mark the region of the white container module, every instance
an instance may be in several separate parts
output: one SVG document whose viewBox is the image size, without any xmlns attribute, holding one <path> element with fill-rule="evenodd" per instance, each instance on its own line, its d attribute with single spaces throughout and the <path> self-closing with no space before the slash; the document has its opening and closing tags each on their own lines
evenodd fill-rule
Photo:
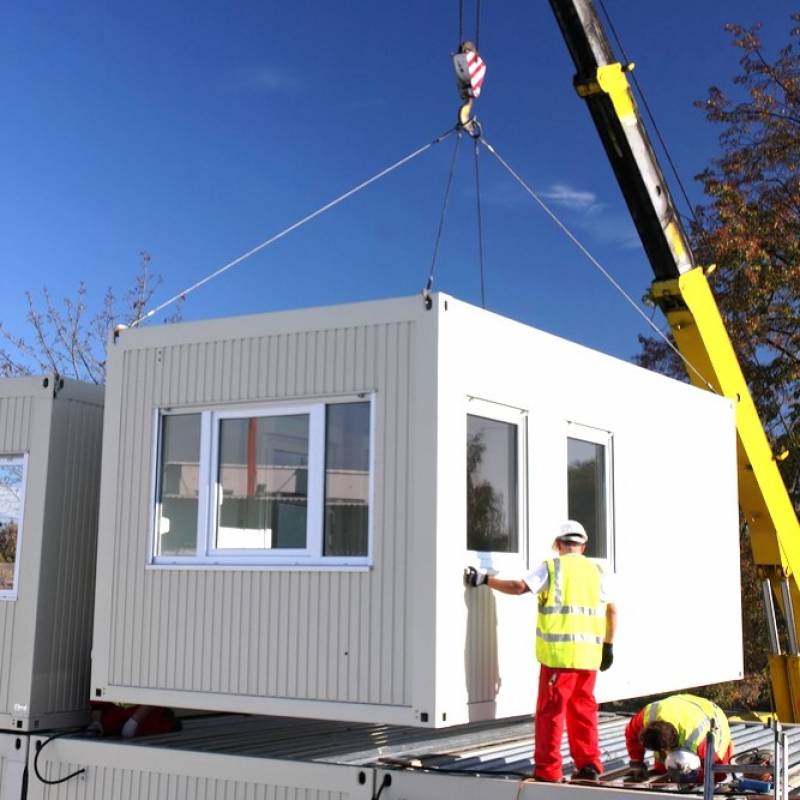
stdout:
<svg viewBox="0 0 800 800">
<path fill-rule="evenodd" d="M 42 377 L 0 379 L 0 728 L 26 731 L 82 722 L 87 719 L 92 626 L 103 407 L 103 388 L 49 375 Z"/>
<path fill-rule="evenodd" d="M 464 590 L 461 571 L 470 563 L 520 578 L 548 553 L 556 526 L 567 517 L 579 518 L 590 532 L 589 554 L 607 564 L 620 617 L 615 666 L 597 682 L 601 700 L 631 697 L 738 677 L 742 672 L 734 415 L 730 401 L 438 294 L 429 307 L 418 297 L 122 331 L 109 347 L 92 688 L 97 699 L 252 713 L 433 726 L 530 713 L 536 700 L 535 597 L 494 596 L 488 589 Z M 665 603 L 671 618 L 689 619 L 674 647 L 666 646 Z M 700 620 L 714 618 L 713 636 Z"/>
<path fill-rule="evenodd" d="M 146 747 L 110 740 L 63 738 L 48 743 L 46 739 L 34 737 L 30 758 L 27 800 L 104 800 L 108 798 L 129 798 L 137 800 L 199 800 L 222 800 L 228 798 L 251 798 L 259 800 L 368 800 L 374 796 L 373 770 L 300 760 L 275 759 L 217 752 L 187 751 L 155 747 Z M 44 745 L 36 765 L 37 775 L 33 763 L 37 750 Z"/>
<path fill-rule="evenodd" d="M 12 733 L 0 733 L 0 800 L 15 800 L 25 797 L 24 788 L 26 781 L 25 773 L 28 759 L 29 737 Z"/>
</svg>

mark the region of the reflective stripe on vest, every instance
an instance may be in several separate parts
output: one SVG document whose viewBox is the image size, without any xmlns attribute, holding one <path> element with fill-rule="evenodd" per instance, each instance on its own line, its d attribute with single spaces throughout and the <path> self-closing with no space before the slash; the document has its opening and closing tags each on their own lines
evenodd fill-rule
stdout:
<svg viewBox="0 0 800 800">
<path fill-rule="evenodd" d="M 551 559 L 545 562 L 548 570 L 548 584 L 539 595 L 539 611 L 537 625 L 536 655 L 541 664 L 556 668 L 597 669 L 601 661 L 603 640 L 605 633 L 605 606 L 601 599 L 600 573 L 598 567 L 588 559 L 580 555 L 570 555 Z"/>
<path fill-rule="evenodd" d="M 688 694 L 680 694 L 654 702 L 645 707 L 643 719 L 644 726 L 659 720 L 672 724 L 678 732 L 679 746 L 689 749 L 696 753 L 710 729 L 710 721 L 713 717 L 717 724 L 715 739 L 715 753 L 721 757 L 726 751 L 731 742 L 729 725 L 723 711 L 711 701 Z"/>
</svg>

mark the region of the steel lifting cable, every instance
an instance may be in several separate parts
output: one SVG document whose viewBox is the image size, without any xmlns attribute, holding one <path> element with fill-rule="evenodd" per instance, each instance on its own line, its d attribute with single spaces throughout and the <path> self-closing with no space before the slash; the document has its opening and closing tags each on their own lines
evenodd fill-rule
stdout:
<svg viewBox="0 0 800 800">
<path fill-rule="evenodd" d="M 174 303 L 184 298 L 190 293 L 259 252 L 280 239 L 329 210 L 420 155 L 457 132 L 454 127 L 412 152 L 306 216 L 234 259 L 152 309 L 131 323 L 130 327 L 134 327 L 158 313 Z"/>
<path fill-rule="evenodd" d="M 430 308 L 430 295 L 433 283 L 438 253 L 443 231 L 455 169 L 457 161 L 457 157 L 461 140 L 461 132 L 459 129 L 457 136 L 452 156 L 441 209 L 437 233 L 435 239 L 431 265 L 427 281 L 422 293 L 426 303 Z"/>
<path fill-rule="evenodd" d="M 482 220 L 481 194 L 479 160 L 480 148 L 479 142 L 479 138 L 474 138 L 474 155 L 477 209 L 477 226 L 479 258 L 481 301 L 481 307 L 486 308 L 485 294 L 484 261 L 483 229 Z"/>
<path fill-rule="evenodd" d="M 480 28 L 481 6 L 481 0 L 476 0 L 476 15 L 475 38 L 475 46 L 479 51 L 480 41 Z M 459 32 L 458 45 L 460 46 L 464 39 L 464 0 L 459 0 Z"/>
<path fill-rule="evenodd" d="M 652 329 L 681 360 L 692 373 L 696 375 L 707 389 L 713 393 L 718 394 L 716 390 L 693 364 L 687 359 L 661 330 L 640 307 L 636 301 L 631 297 L 613 276 L 609 273 L 536 192 L 522 179 L 485 138 L 481 138 L 480 141 L 495 158 L 520 185 L 539 205 L 545 212 L 589 260 L 593 265 L 612 285 L 645 321 L 648 326 Z"/>
<path fill-rule="evenodd" d="M 650 107 L 645 94 L 639 83 L 634 70 L 629 73 L 666 158 L 682 194 L 694 223 L 698 223 L 697 217 L 682 180 Z M 629 60 L 610 15 L 604 4 L 603 0 L 599 0 L 600 6 L 619 49 L 624 62 L 630 64 Z"/>
</svg>

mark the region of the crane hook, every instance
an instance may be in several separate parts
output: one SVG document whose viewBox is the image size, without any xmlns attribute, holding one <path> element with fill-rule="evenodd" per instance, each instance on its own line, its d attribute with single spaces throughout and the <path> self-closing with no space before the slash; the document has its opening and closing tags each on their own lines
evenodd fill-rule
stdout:
<svg viewBox="0 0 800 800">
<path fill-rule="evenodd" d="M 475 138 L 479 138 L 481 133 L 479 124 L 471 115 L 474 102 L 480 95 L 486 72 L 486 64 L 479 56 L 475 44 L 470 41 L 463 41 L 458 52 L 453 55 L 453 63 L 460 95 L 463 101 L 459 109 L 457 127 L 465 130 Z"/>
</svg>

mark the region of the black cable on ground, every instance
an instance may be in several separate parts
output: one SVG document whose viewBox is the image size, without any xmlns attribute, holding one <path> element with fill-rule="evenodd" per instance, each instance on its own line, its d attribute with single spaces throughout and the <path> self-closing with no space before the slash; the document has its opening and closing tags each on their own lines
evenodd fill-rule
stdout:
<svg viewBox="0 0 800 800">
<path fill-rule="evenodd" d="M 381 784 L 376 794 L 374 795 L 373 800 L 379 800 L 384 789 L 391 786 L 392 781 L 392 777 L 388 774 L 384 774 Z"/>
<path fill-rule="evenodd" d="M 443 230 L 456 163 L 461 137 L 461 132 L 459 131 L 457 136 L 449 171 L 442 205 L 437 233 L 435 241 L 430 271 L 423 294 L 427 305 L 430 303 L 430 294 L 432 287 L 437 257 Z"/>
<path fill-rule="evenodd" d="M 482 216 L 480 179 L 479 159 L 480 143 L 477 137 L 474 141 L 474 155 L 476 188 L 477 210 L 478 244 L 480 273 L 481 305 L 482 308 L 486 308 L 485 293 L 484 264 L 484 254 Z"/>
<path fill-rule="evenodd" d="M 37 746 L 37 749 L 33 764 L 34 772 L 39 781 L 47 785 L 55 785 L 63 783 L 87 771 L 84 767 L 66 776 L 59 779 L 53 780 L 48 779 L 42 776 L 38 768 L 38 761 L 41 753 L 48 744 L 54 740 L 63 736 L 76 733 L 75 729 L 58 733 L 53 735 Z"/>
</svg>

